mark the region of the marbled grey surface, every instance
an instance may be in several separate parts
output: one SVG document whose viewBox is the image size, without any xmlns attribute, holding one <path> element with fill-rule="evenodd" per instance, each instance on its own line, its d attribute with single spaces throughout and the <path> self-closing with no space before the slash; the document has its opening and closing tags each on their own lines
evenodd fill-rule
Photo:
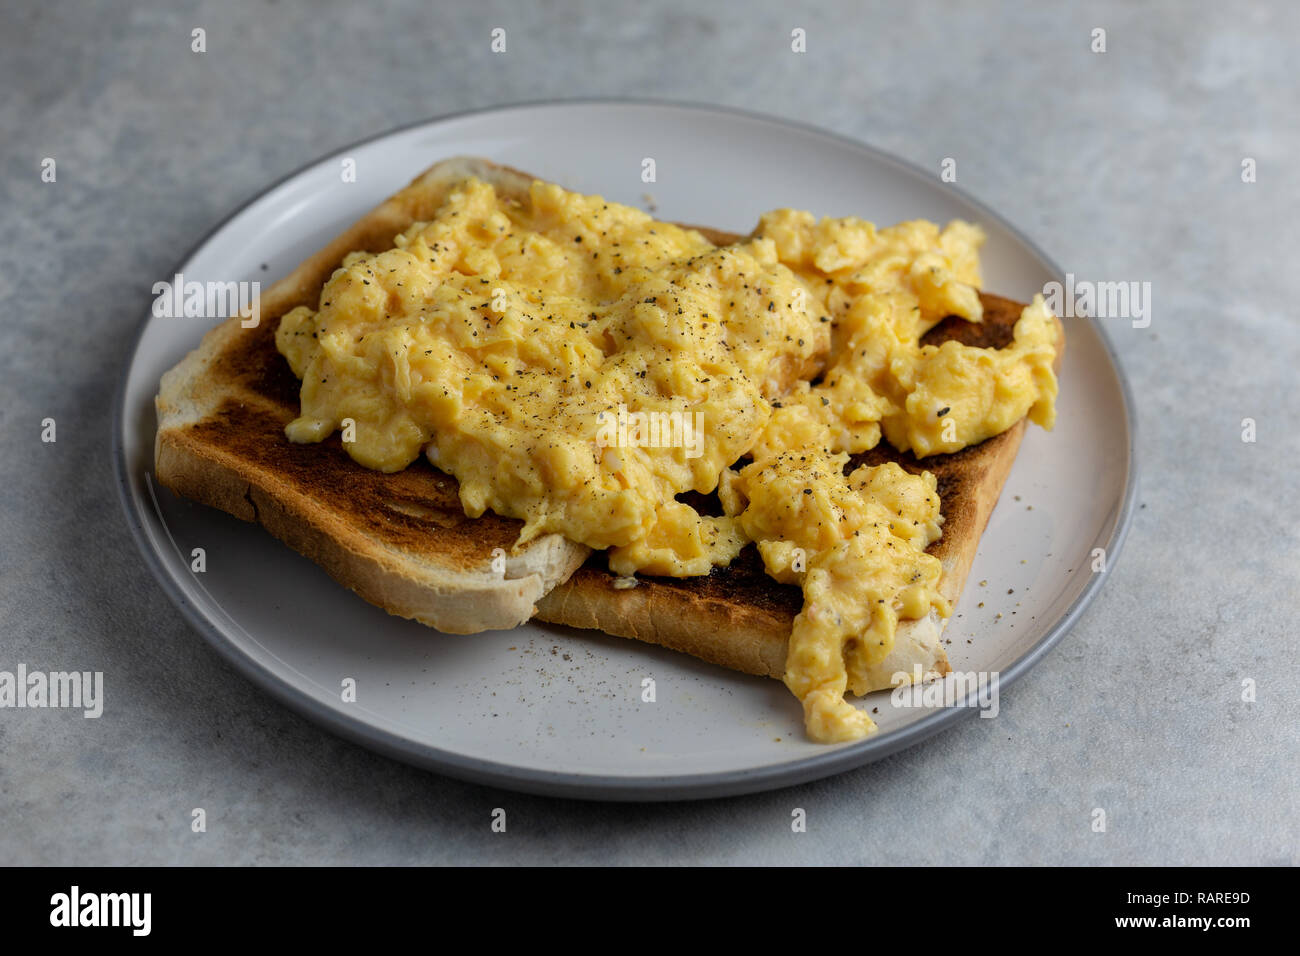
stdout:
<svg viewBox="0 0 1300 956">
<path fill-rule="evenodd" d="M 0 854 L 3 862 L 326 863 L 777 863 L 1300 863 L 1297 743 L 1297 402 L 1300 182 L 1297 178 L 1300 12 L 1293 4 L 880 4 L 868 12 L 847 1 L 791 11 L 786 4 L 574 4 L 278 2 L 95 4 L 9 0 L 0 16 L 0 667 L 103 669 L 113 696 L 100 721 L 58 711 L 0 710 Z M 589 95 L 656 97 L 740 106 L 814 123 L 932 167 L 941 156 L 960 156 L 961 184 L 1035 237 L 1069 272 L 1153 282 L 1152 327 L 1115 334 L 1138 403 L 1142 498 L 1126 551 L 1094 606 L 1060 646 L 1003 698 L 1000 720 L 968 720 L 926 744 L 842 777 L 759 796 L 680 805 L 594 805 L 498 792 L 408 768 L 330 736 L 273 701 L 227 667 L 185 623 L 138 557 L 114 494 L 109 451 L 110 400 L 153 282 L 224 215 L 297 166 L 351 141 L 425 116 L 521 100 Z M 508 29 L 509 54 L 488 56 L 489 30 Z M 788 54 L 790 29 L 807 29 L 808 55 Z M 490 833 L 489 811 L 509 808 L 509 834 Z M 192 806 L 208 808 L 208 833 L 190 833 Z M 791 834 L 791 807 L 807 809 L 808 833 Z M 1106 28 L 1108 53 L 1089 52 L 1091 28 Z M 40 443 L 42 418 L 58 420 L 58 443 Z M 208 53 L 190 53 L 192 27 L 206 28 Z M 57 158 L 57 184 L 39 181 L 44 156 Z M 1242 158 L 1257 159 L 1258 183 L 1241 183 Z M 1258 421 L 1258 442 L 1240 441 L 1242 418 Z M 1108 811 L 1107 833 L 1091 832 L 1091 809 Z M 1240 702 L 1242 679 L 1257 681 L 1257 702 Z"/>
</svg>

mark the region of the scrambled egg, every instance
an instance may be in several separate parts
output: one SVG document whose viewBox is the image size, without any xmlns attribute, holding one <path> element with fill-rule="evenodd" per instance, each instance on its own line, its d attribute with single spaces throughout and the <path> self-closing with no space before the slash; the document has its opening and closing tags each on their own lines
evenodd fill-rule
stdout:
<svg viewBox="0 0 1300 956">
<path fill-rule="evenodd" d="M 935 478 L 891 464 L 845 472 L 850 455 L 885 440 L 920 457 L 960 449 L 1006 430 L 1024 415 L 1050 429 L 1054 415 L 1056 322 L 1037 297 L 1017 321 L 1014 344 L 1001 350 L 919 345 L 921 335 L 948 314 L 979 322 L 978 228 L 958 221 L 943 229 L 919 220 L 880 230 L 860 219 L 822 219 L 788 209 L 766 214 L 750 238 L 725 248 L 637 210 L 535 181 L 525 203 L 498 195 L 488 183 L 471 178 L 450 195 L 431 221 L 415 223 L 386 252 L 350 254 L 322 289 L 318 311 L 299 307 L 281 319 L 276 345 L 301 381 L 301 415 L 285 428 L 293 442 L 316 442 L 341 429 L 349 455 L 366 467 L 397 472 L 421 455 L 457 478 L 466 515 L 492 512 L 524 520 L 520 543 L 550 532 L 607 552 L 614 574 L 703 575 L 754 541 L 772 577 L 802 587 L 805 602 L 791 635 L 785 682 L 803 704 L 809 736 L 822 741 L 853 740 L 875 729 L 870 717 L 844 700 L 845 691 L 866 692 L 866 671 L 890 653 L 898 621 L 951 612 L 937 590 L 941 567 L 924 549 L 941 535 Z M 718 493 L 725 514 L 704 516 L 676 497 L 685 492 Z"/>
</svg>

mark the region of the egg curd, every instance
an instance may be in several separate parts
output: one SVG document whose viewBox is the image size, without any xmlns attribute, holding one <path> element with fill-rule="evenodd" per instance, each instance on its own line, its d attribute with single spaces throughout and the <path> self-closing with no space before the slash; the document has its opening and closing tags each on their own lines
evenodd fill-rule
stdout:
<svg viewBox="0 0 1300 956">
<path fill-rule="evenodd" d="M 461 503 L 471 518 L 490 511 L 524 521 L 519 544 L 550 532 L 607 552 L 612 573 L 693 576 L 727 563 L 754 541 L 772 578 L 802 587 L 805 603 L 791 634 L 785 682 L 803 704 L 808 735 L 819 741 L 851 740 L 874 731 L 873 721 L 843 697 L 867 692 L 866 672 L 890 652 L 898 622 L 951 611 L 937 590 L 942 568 L 924 549 L 941 534 L 940 502 L 932 474 L 911 475 L 895 463 L 846 471 L 850 455 L 886 441 L 919 457 L 958 450 L 1004 431 L 1024 416 L 1049 429 L 1054 421 L 1056 323 L 1039 297 L 1022 312 L 1009 347 L 997 350 L 919 344 L 923 333 L 948 314 L 979 322 L 978 228 L 964 223 L 907 222 L 882 230 L 861 219 L 821 219 L 789 209 L 768 213 L 750 238 L 718 247 L 695 231 L 658 221 L 635 209 L 535 181 L 525 202 L 500 195 L 487 183 L 471 178 L 450 194 L 431 221 L 412 224 L 384 253 L 352 253 L 322 288 L 317 311 L 301 307 L 283 316 L 276 344 L 301 382 L 301 415 L 285 428 L 294 442 L 318 442 L 341 428 L 346 450 L 360 465 L 389 472 L 403 469 L 421 455 L 458 480 Z M 719 494 L 723 515 L 704 516 L 676 496 L 689 491 Z"/>
</svg>

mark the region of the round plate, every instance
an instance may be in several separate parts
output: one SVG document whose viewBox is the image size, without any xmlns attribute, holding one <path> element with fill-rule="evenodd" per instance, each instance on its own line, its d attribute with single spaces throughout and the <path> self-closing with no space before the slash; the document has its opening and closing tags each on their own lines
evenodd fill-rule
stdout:
<svg viewBox="0 0 1300 956">
<path fill-rule="evenodd" d="M 969 706 L 895 708 L 887 691 L 868 697 L 881 731 L 861 742 L 826 747 L 805 740 L 798 703 L 779 682 L 734 673 L 658 648 L 594 632 L 539 625 L 466 637 L 447 636 L 375 609 L 258 527 L 176 497 L 153 482 L 154 396 L 162 374 L 197 344 L 210 321 L 151 317 L 144 322 L 122 382 L 114 430 L 115 462 L 127 517 L 151 570 L 197 630 L 254 682 L 332 730 L 391 756 L 459 777 L 527 791 L 604 799 L 674 799 L 743 793 L 793 784 L 854 768 L 912 744 L 974 711 Z M 227 219 L 174 269 L 188 280 L 260 280 L 267 286 L 433 162 L 455 155 L 481 155 L 581 191 L 652 210 L 659 217 L 748 233 L 763 210 L 785 206 L 888 223 L 911 218 L 976 220 L 989 234 L 982 258 L 986 289 L 1026 301 L 1061 271 L 999 216 L 938 178 L 858 143 L 810 128 L 745 113 L 662 103 L 563 102 L 494 109 L 427 121 L 347 147 L 289 176 Z M 1056 431 L 1030 428 L 945 636 L 954 670 L 998 673 L 1001 690 L 1042 656 L 1078 617 L 1105 577 L 1090 570 L 1093 548 L 1105 548 L 1112 566 L 1128 523 L 1135 487 L 1131 400 L 1104 331 L 1090 319 L 1069 319 Z M 189 555 L 196 546 L 206 550 L 206 572 L 191 573 Z M 347 677 L 356 681 L 356 701 L 345 702 L 340 688 Z M 342 182 L 342 160 L 355 160 L 356 182 Z M 645 158 L 655 159 L 655 182 L 642 182 Z M 643 679 L 654 680 L 654 701 L 643 700 Z"/>
</svg>

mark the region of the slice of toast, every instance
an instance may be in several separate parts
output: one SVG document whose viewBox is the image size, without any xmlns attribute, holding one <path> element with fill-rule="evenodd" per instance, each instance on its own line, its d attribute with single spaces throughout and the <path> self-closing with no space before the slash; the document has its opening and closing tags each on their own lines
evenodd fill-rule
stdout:
<svg viewBox="0 0 1300 956">
<path fill-rule="evenodd" d="M 259 326 L 244 330 L 237 317 L 209 332 L 198 349 L 163 377 L 157 402 L 156 472 L 160 483 L 180 494 L 260 525 L 325 568 L 336 580 L 390 613 L 419 620 L 445 632 L 464 633 L 515 626 L 535 612 L 539 619 L 657 643 L 739 671 L 781 678 L 792 621 L 803 603 L 799 588 L 778 584 L 765 574 L 752 544 L 732 565 L 700 578 L 639 578 L 636 587 L 620 588 L 604 566 L 604 556 L 552 534 L 514 551 L 521 522 L 489 514 L 468 520 L 459 503 L 456 480 L 420 460 L 400 473 L 386 474 L 364 468 L 347 455 L 336 436 L 318 445 L 294 445 L 284 437 L 284 425 L 298 415 L 299 383 L 275 348 L 274 333 L 280 317 L 298 305 L 317 306 L 321 286 L 349 251 L 380 251 L 414 221 L 430 218 L 454 185 L 471 174 L 493 184 L 499 193 L 526 203 L 532 176 L 485 161 L 461 158 L 440 162 L 363 218 L 262 296 Z M 940 592 L 954 603 L 961 592 L 981 535 L 1014 460 L 1025 426 L 1023 421 L 1003 434 L 959 453 L 916 460 L 882 445 L 852 463 L 891 461 L 936 473 L 944 517 L 943 536 L 929 548 L 944 564 Z M 894 649 L 877 668 L 875 687 L 888 687 L 895 672 L 943 675 L 950 669 L 940 639 L 943 623 L 935 616 L 900 623 Z M 1000 347 L 1009 343 L 1022 305 L 984 294 L 985 319 L 980 325 L 949 318 L 927 333 L 928 343 L 954 338 L 973 345 Z M 715 244 L 734 242 L 739 236 L 700 229 Z M 493 570 L 493 554 L 506 556 L 505 574 Z"/>
<path fill-rule="evenodd" d="M 383 474 L 355 464 L 335 436 L 318 445 L 294 445 L 285 438 L 284 426 L 298 415 L 300 385 L 275 347 L 274 333 L 282 316 L 299 305 L 317 306 L 321 287 L 350 251 L 391 249 L 394 237 L 417 219 L 431 218 L 449 192 L 470 175 L 500 182 L 503 188 L 526 195 L 532 177 L 480 160 L 465 158 L 441 162 L 365 216 L 261 296 L 258 326 L 246 329 L 233 317 L 207 334 L 199 347 L 163 376 L 156 402 L 159 420 L 155 446 L 155 470 L 160 483 L 179 494 L 261 525 L 371 603 L 452 634 L 514 627 L 531 618 L 538 599 L 582 564 L 590 549 L 551 533 L 514 549 L 522 522 L 489 514 L 470 521 L 462 511 L 455 480 L 420 461 L 398 474 Z"/>
<path fill-rule="evenodd" d="M 789 636 L 804 599 L 799 587 L 777 583 L 767 575 L 755 546 L 750 544 L 730 566 L 696 578 L 639 578 L 636 587 L 621 589 L 604 565 L 604 553 L 594 553 L 579 571 L 540 600 L 537 617 L 544 621 L 600 630 L 678 650 L 734 670 L 780 679 L 784 676 Z M 941 594 L 954 606 L 961 593 L 984 530 L 1016 456 L 1026 425 L 1023 419 L 1006 432 L 960 452 L 918 459 L 884 445 L 852 457 L 849 468 L 892 461 L 913 472 L 928 470 L 936 476 L 943 517 L 943 536 L 926 550 L 942 562 Z M 893 676 L 920 666 L 923 677 L 944 675 L 950 671 L 940 638 L 944 623 L 934 611 L 925 619 L 899 622 L 894 648 L 868 675 L 874 689 L 893 686 Z M 953 317 L 931 331 L 936 343 L 950 337 L 975 345 L 1000 347 L 1011 341 L 1011 330 L 1023 306 L 995 296 L 982 295 L 986 318 L 980 327 Z"/>
</svg>

